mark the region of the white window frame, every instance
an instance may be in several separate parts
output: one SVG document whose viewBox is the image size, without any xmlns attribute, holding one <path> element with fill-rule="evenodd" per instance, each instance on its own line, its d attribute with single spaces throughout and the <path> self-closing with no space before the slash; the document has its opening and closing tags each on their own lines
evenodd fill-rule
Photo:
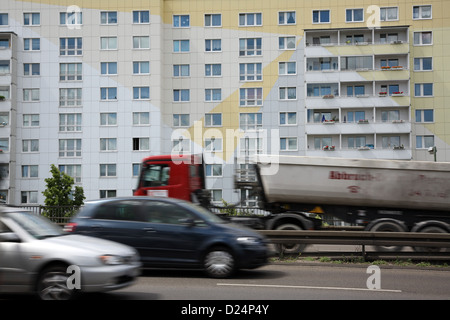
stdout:
<svg viewBox="0 0 450 320">
<path fill-rule="evenodd" d="M 429 5 L 414 5 L 412 8 L 412 19 L 415 20 L 429 20 L 433 18 L 432 6 L 431 4 Z M 430 7 L 430 17 L 427 18 L 423 18 L 422 15 L 423 15 L 422 8 L 424 7 Z M 419 8 L 419 17 L 417 18 L 414 17 L 414 10 L 415 8 Z"/>
<path fill-rule="evenodd" d="M 240 38 L 239 41 L 239 56 L 242 57 L 247 57 L 262 56 L 262 40 L 261 36 L 256 38 Z M 249 39 L 254 41 L 254 47 L 253 49 L 249 49 L 248 44 Z M 259 48 L 258 49 L 257 43 L 259 39 L 261 44 Z M 242 48 L 241 45 L 242 41 L 244 41 L 244 45 Z"/>
<path fill-rule="evenodd" d="M 433 31 L 416 31 L 418 32 L 413 32 L 413 42 L 414 46 L 428 46 L 433 45 Z M 423 43 L 423 34 L 425 33 L 430 33 L 431 35 L 431 43 Z M 419 43 L 416 43 L 415 40 L 415 35 L 418 34 L 419 34 Z"/>
<path fill-rule="evenodd" d="M 105 164 L 99 164 L 99 176 L 100 178 L 104 178 L 117 177 L 117 164 L 112 163 L 109 163 Z"/>
<path fill-rule="evenodd" d="M 280 151 L 298 151 L 298 137 L 280 137 Z M 290 147 L 290 141 L 295 141 L 295 147 L 293 148 Z M 285 142 L 286 148 L 282 149 L 282 143 L 283 139 Z"/>
<path fill-rule="evenodd" d="M 150 37 L 148 36 L 134 36 L 132 37 L 133 41 L 133 49 L 139 50 L 143 50 L 150 49 Z M 148 47 L 147 45 L 148 43 Z"/>
<path fill-rule="evenodd" d="M 218 102 L 222 101 L 222 89 L 220 88 L 208 88 L 206 89 L 205 90 L 205 102 Z M 217 94 L 219 94 L 219 96 L 217 99 Z"/>
<path fill-rule="evenodd" d="M 70 158 L 77 157 L 77 158 L 81 157 L 81 153 L 82 139 L 59 139 L 58 144 L 59 142 L 59 157 L 64 158 Z M 68 144 L 69 142 L 73 143 L 73 149 L 68 149 Z"/>
<path fill-rule="evenodd" d="M 23 21 L 24 26 L 39 26 L 41 25 L 40 20 L 40 12 L 25 12 L 24 14 L 23 12 L 24 23 Z M 35 14 L 39 16 L 39 23 L 33 23 Z M 26 21 L 28 18 L 28 20 L 29 23 L 26 23 Z M 26 19 L 26 15 L 28 15 L 28 16 Z"/>
<path fill-rule="evenodd" d="M 82 71 L 82 63 L 60 63 L 60 71 L 59 75 L 60 79 L 59 80 L 63 82 L 76 81 L 81 81 L 83 80 Z M 74 66 L 74 70 L 73 74 L 70 73 L 69 68 L 70 66 Z"/>
<path fill-rule="evenodd" d="M 100 90 L 100 101 L 117 101 L 117 97 L 118 93 L 117 91 L 117 87 L 101 87 Z M 105 94 L 105 98 L 103 98 L 103 91 Z M 113 95 L 111 94 L 116 93 Z"/>
<path fill-rule="evenodd" d="M 414 72 L 428 72 L 433 71 L 434 66 L 433 62 L 433 57 L 415 57 L 413 61 L 413 64 Z M 428 70 L 424 70 L 423 67 L 423 59 L 431 59 L 431 69 Z M 416 59 L 419 60 L 419 69 L 415 69 L 416 63 Z"/>
<path fill-rule="evenodd" d="M 118 12 L 116 11 L 101 11 L 100 14 L 100 25 L 117 25 L 118 23 Z M 115 13 L 115 22 L 110 22 L 110 14 L 113 14 L 111 13 Z"/>
<path fill-rule="evenodd" d="M 221 138 L 205 138 L 204 145 L 204 147 L 205 151 L 210 152 L 222 152 L 223 150 L 223 139 Z"/>
<path fill-rule="evenodd" d="M 61 25 L 65 26 L 78 25 L 82 25 L 83 21 L 83 16 L 82 12 L 73 11 L 71 12 L 60 12 L 59 19 L 60 26 Z"/>
<path fill-rule="evenodd" d="M 40 114 L 23 114 L 23 127 L 39 127 L 40 125 Z"/>
<path fill-rule="evenodd" d="M 32 51 L 36 52 L 37 51 L 41 51 L 41 47 L 40 38 L 24 38 L 24 51 Z M 34 43 L 32 43 L 36 40 L 39 46 L 39 48 L 38 49 L 34 49 Z M 28 45 L 28 49 L 26 49 L 27 43 Z"/>
<path fill-rule="evenodd" d="M 296 61 L 285 61 L 283 62 L 279 62 L 279 75 L 296 75 L 297 73 L 297 66 Z M 295 66 L 294 68 L 295 72 L 293 73 L 289 73 L 288 70 L 289 70 L 288 66 L 293 64 Z M 281 66 L 284 66 L 285 72 L 286 73 L 282 73 Z"/>
<path fill-rule="evenodd" d="M 62 107 L 81 107 L 82 105 L 82 88 L 60 88 L 59 91 L 59 106 Z"/>
<path fill-rule="evenodd" d="M 223 165 L 221 164 L 205 164 L 205 176 L 207 177 L 211 177 L 215 178 L 219 177 L 223 177 Z"/>
<path fill-rule="evenodd" d="M 23 90 L 23 102 L 39 102 L 40 100 L 40 89 L 38 88 L 26 88 L 24 89 Z"/>
<path fill-rule="evenodd" d="M 150 87 L 148 86 L 144 86 L 140 87 L 133 87 L 133 100 L 150 100 Z M 148 89 L 148 97 L 143 96 L 143 90 L 146 90 L 144 89 Z M 136 98 L 135 94 L 137 91 L 138 95 Z"/>
<path fill-rule="evenodd" d="M 222 39 L 205 39 L 205 52 L 222 52 Z M 214 41 L 219 41 L 220 45 L 220 49 L 215 49 L 214 45 Z M 207 50 L 207 42 L 210 42 L 210 50 Z"/>
<path fill-rule="evenodd" d="M 204 15 L 204 26 L 207 27 L 222 27 L 222 14 L 218 13 L 209 13 Z M 220 18 L 220 24 L 218 25 L 214 25 L 213 22 L 214 21 L 213 17 L 217 17 L 218 15 Z M 207 17 L 209 17 L 209 26 L 207 23 Z"/>
<path fill-rule="evenodd" d="M 278 49 L 281 50 L 295 50 L 296 48 L 296 37 L 294 36 L 281 36 L 283 37 L 279 37 L 278 45 L 279 43 Z M 288 46 L 291 42 L 292 43 L 292 38 L 294 41 L 294 47 L 290 47 Z M 280 42 L 283 38 L 283 45 L 281 46 Z"/>
<path fill-rule="evenodd" d="M 346 23 L 361 23 L 365 21 L 365 13 L 363 8 L 346 8 L 345 11 Z M 362 12 L 362 20 L 355 21 L 354 19 L 355 15 L 355 10 L 361 10 Z M 352 14 L 352 20 L 347 20 L 347 11 L 350 10 L 351 10 Z"/>
<path fill-rule="evenodd" d="M 178 40 L 173 40 L 173 52 L 176 53 L 189 53 L 190 51 L 190 40 L 188 39 L 176 39 Z M 182 50 L 183 47 L 182 44 L 187 42 L 188 46 L 187 50 Z M 178 45 L 178 50 L 176 50 L 176 42 Z"/>
<path fill-rule="evenodd" d="M 261 12 L 252 12 L 250 13 L 239 13 L 238 18 L 239 19 L 238 22 L 239 27 L 249 27 L 262 26 L 263 24 L 263 16 Z M 254 24 L 249 24 L 248 22 L 250 14 L 251 15 L 253 15 L 253 18 Z M 244 22 L 242 25 L 241 22 L 241 16 L 244 16 Z M 258 14 L 260 17 L 260 24 L 257 23 L 258 18 Z"/>
<path fill-rule="evenodd" d="M 23 64 L 24 68 L 24 76 L 31 77 L 35 77 L 40 76 L 40 63 L 25 63 Z M 37 66 L 38 72 L 37 74 L 34 74 L 36 70 L 33 70 L 33 66 L 34 67 Z M 28 72 L 25 70 L 28 69 Z"/>
<path fill-rule="evenodd" d="M 173 101 L 176 102 L 184 103 L 185 102 L 190 102 L 190 89 L 173 89 Z M 183 93 L 187 93 L 186 92 L 188 93 L 188 98 L 187 100 L 183 98 Z M 177 91 L 178 93 L 178 99 L 176 99 L 175 94 Z"/>
<path fill-rule="evenodd" d="M 132 150 L 135 151 L 149 151 L 150 149 L 150 138 L 148 137 L 133 137 L 132 140 Z M 136 146 L 137 148 L 137 149 L 135 148 Z"/>
<path fill-rule="evenodd" d="M 82 130 L 82 113 L 60 113 L 59 116 L 59 132 L 81 132 Z M 70 117 L 73 117 L 73 123 L 69 123 L 69 121 L 72 121 Z"/>
<path fill-rule="evenodd" d="M 286 11 L 279 11 L 278 14 L 278 25 L 282 26 L 291 25 L 296 25 L 297 18 L 295 10 L 288 10 Z M 288 20 L 288 14 L 292 14 L 293 13 L 294 18 L 294 22 L 289 23 Z M 280 18 L 282 18 L 282 22 L 280 22 Z"/>
<path fill-rule="evenodd" d="M 204 125 L 206 127 L 222 127 L 222 113 L 207 113 L 205 114 Z M 219 115 L 218 119 L 215 117 Z M 220 123 L 216 123 L 218 122 L 217 120 L 219 120 Z"/>
<path fill-rule="evenodd" d="M 81 175 L 82 177 L 81 170 L 82 168 L 80 164 L 67 164 L 63 165 L 59 165 L 58 167 L 61 173 L 62 172 L 63 172 L 70 176 L 74 179 L 74 182 L 78 184 L 81 183 Z"/>
<path fill-rule="evenodd" d="M 257 131 L 262 129 L 263 127 L 263 120 L 262 113 L 258 112 L 250 112 L 248 113 L 240 113 L 239 116 L 239 128 L 244 131 Z M 253 117 L 254 121 L 251 119 L 249 119 Z"/>
<path fill-rule="evenodd" d="M 172 141 L 172 152 L 175 152 L 183 154 L 187 154 L 191 152 L 191 141 L 188 139 L 186 139 L 181 137 L 179 139 L 173 140 Z"/>
<path fill-rule="evenodd" d="M 425 124 L 434 123 L 435 121 L 435 116 L 434 109 L 416 109 L 415 112 L 415 123 L 421 123 Z M 432 111 L 432 115 L 433 117 L 432 121 L 425 121 L 425 117 L 424 112 L 426 111 Z M 417 115 L 418 111 L 420 114 L 420 121 L 417 120 Z"/>
<path fill-rule="evenodd" d="M 240 81 L 253 81 L 251 82 L 258 81 L 262 81 L 263 79 L 262 63 L 240 63 L 239 66 Z M 254 72 L 253 73 L 249 73 L 249 66 L 252 66 Z M 241 72 L 244 71 L 243 73 Z"/>
<path fill-rule="evenodd" d="M 240 102 L 239 106 L 243 107 L 247 107 L 262 106 L 264 98 L 263 93 L 263 88 L 261 87 L 256 87 L 252 88 L 240 88 L 239 96 Z M 254 90 L 254 98 L 250 98 L 249 94 L 250 90 Z"/>
<path fill-rule="evenodd" d="M 108 76 L 113 75 L 117 75 L 118 73 L 118 66 L 117 62 L 100 62 L 100 67 L 101 65 L 100 71 L 101 69 L 101 75 L 106 75 Z M 110 66 L 114 65 L 115 64 L 116 69 L 115 67 L 116 72 L 114 73 L 110 72 Z M 106 73 L 103 73 L 103 66 L 106 66 Z"/>
<path fill-rule="evenodd" d="M 37 178 L 39 177 L 39 166 L 37 165 L 22 165 L 21 168 L 21 177 L 26 179 Z"/>
<path fill-rule="evenodd" d="M 100 126 L 117 126 L 117 113 L 115 112 L 102 112 L 104 113 L 100 113 Z"/>
<path fill-rule="evenodd" d="M 100 50 L 104 50 L 109 51 L 114 50 L 118 50 L 118 37 L 116 36 L 102 36 L 104 37 L 100 37 Z M 115 43 L 110 42 L 114 39 Z"/>
<path fill-rule="evenodd" d="M 133 70 L 133 75 L 149 75 L 150 73 L 150 61 L 133 61 L 133 66 L 132 64 Z M 148 66 L 148 72 L 142 72 L 142 68 L 143 64 L 147 64 Z M 135 70 L 135 66 L 137 65 L 138 67 L 138 71 L 136 74 Z"/>
<path fill-rule="evenodd" d="M 222 64 L 218 63 L 213 63 L 215 64 L 205 64 L 205 77 L 221 77 L 222 75 Z M 220 73 L 215 74 L 218 70 Z"/>
<path fill-rule="evenodd" d="M 147 10 L 134 10 L 132 13 L 133 24 L 149 24 L 150 22 L 150 12 Z M 142 17 L 142 13 L 145 13 L 143 12 L 148 13 L 148 21 L 143 21 Z M 138 21 L 135 20 L 135 14 L 137 14 Z"/>
<path fill-rule="evenodd" d="M 38 191 L 21 191 L 21 203 L 24 204 L 37 204 L 38 202 Z M 25 198 L 25 202 L 23 201 Z"/>
<path fill-rule="evenodd" d="M 434 83 L 432 82 L 430 83 L 415 83 L 414 86 L 414 97 L 426 98 L 430 98 L 434 97 L 435 88 L 434 87 Z M 431 84 L 432 86 L 432 95 L 424 95 L 424 85 L 426 84 Z M 420 94 L 418 95 L 417 96 L 416 87 L 418 84 L 420 87 Z"/>
<path fill-rule="evenodd" d="M 190 28 L 190 15 L 188 14 L 179 14 L 177 15 L 173 15 L 172 18 L 173 22 L 172 25 L 173 28 Z M 187 25 L 182 25 L 182 18 L 186 18 L 187 16 Z M 178 18 L 178 22 L 176 23 L 175 19 L 176 17 Z"/>
<path fill-rule="evenodd" d="M 297 112 L 293 111 L 295 112 L 279 112 L 279 125 L 282 126 L 295 126 L 298 124 L 297 121 Z M 295 115 L 295 123 L 289 123 L 290 116 L 289 118 L 290 113 Z M 283 124 L 282 119 L 282 115 L 284 115 L 285 122 Z"/>
<path fill-rule="evenodd" d="M 315 10 L 312 10 L 312 23 L 315 24 L 330 24 L 331 22 L 331 10 L 329 9 L 319 9 Z M 329 15 L 329 21 L 323 22 L 321 21 L 321 17 L 320 13 L 327 11 L 328 11 Z M 314 12 L 318 12 L 318 16 L 319 20 L 318 22 L 314 22 Z"/>
<path fill-rule="evenodd" d="M 381 7 L 380 10 L 380 21 L 383 22 L 394 21 L 398 21 L 399 19 L 399 11 L 398 7 L 390 6 L 392 7 Z M 396 18 L 394 19 L 389 19 L 388 10 L 390 9 L 396 9 Z M 385 12 L 384 14 L 385 18 L 383 20 L 382 17 L 382 10 L 386 11 Z"/>
<path fill-rule="evenodd" d="M 173 114 L 173 127 L 189 127 L 190 125 L 190 114 Z M 186 121 L 187 119 L 187 123 L 186 125 L 182 124 L 186 122 Z"/>
<path fill-rule="evenodd" d="M 133 115 L 133 126 L 146 126 L 150 125 L 150 113 L 148 112 L 133 112 L 132 117 Z"/>
<path fill-rule="evenodd" d="M 297 100 L 297 87 L 279 87 L 279 100 L 284 101 L 293 101 Z M 293 88 L 295 92 L 295 97 L 291 98 L 293 97 L 290 98 L 289 92 L 293 92 L 292 91 Z"/>
<path fill-rule="evenodd" d="M 108 152 L 117 151 L 117 138 L 100 138 L 100 152 Z"/>
<path fill-rule="evenodd" d="M 435 146 L 435 140 L 436 140 L 434 135 L 416 135 L 416 149 L 420 149 L 421 150 L 425 149 L 425 150 L 431 147 Z M 426 145 L 425 140 L 427 138 L 431 138 L 431 137 L 433 138 L 433 142 L 432 145 Z M 421 141 L 421 146 L 419 147 L 417 146 L 417 142 L 419 138 Z"/>
<path fill-rule="evenodd" d="M 38 153 L 39 151 L 39 139 L 23 139 L 22 142 L 22 152 L 25 153 Z"/>
<path fill-rule="evenodd" d="M 173 65 L 173 77 L 178 78 L 190 77 L 190 64 L 177 64 Z M 178 76 L 177 74 L 178 72 Z"/>
</svg>

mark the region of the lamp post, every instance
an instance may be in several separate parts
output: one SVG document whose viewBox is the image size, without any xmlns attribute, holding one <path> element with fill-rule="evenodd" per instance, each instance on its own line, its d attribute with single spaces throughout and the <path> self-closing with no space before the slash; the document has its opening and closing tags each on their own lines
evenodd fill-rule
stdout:
<svg viewBox="0 0 450 320">
<path fill-rule="evenodd" d="M 434 155 L 434 162 L 438 161 L 436 159 L 437 150 L 436 146 L 432 146 L 434 147 L 429 147 L 428 150 L 429 153 Z"/>
</svg>

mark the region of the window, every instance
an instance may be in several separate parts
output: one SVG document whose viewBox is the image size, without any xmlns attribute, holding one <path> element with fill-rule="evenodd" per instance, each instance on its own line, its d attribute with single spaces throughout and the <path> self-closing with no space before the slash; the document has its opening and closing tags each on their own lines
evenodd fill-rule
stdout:
<svg viewBox="0 0 450 320">
<path fill-rule="evenodd" d="M 40 39 L 38 38 L 25 38 L 24 41 L 24 50 L 27 51 L 39 51 L 40 49 Z"/>
<path fill-rule="evenodd" d="M 294 11 L 288 11 L 286 12 L 279 12 L 278 15 L 278 24 L 281 25 L 291 25 L 296 23 L 296 12 Z"/>
<path fill-rule="evenodd" d="M 208 102 L 214 102 L 221 101 L 222 99 L 221 93 L 221 89 L 205 89 L 205 101 Z"/>
<path fill-rule="evenodd" d="M 101 44 L 100 49 L 103 50 L 116 50 L 117 48 L 117 37 L 102 37 L 100 38 Z"/>
<path fill-rule="evenodd" d="M 59 131 L 62 132 L 81 132 L 82 114 L 80 113 L 70 113 L 66 114 L 60 114 L 59 117 Z"/>
<path fill-rule="evenodd" d="M 296 73 L 296 62 L 279 62 L 279 75 L 295 75 Z"/>
<path fill-rule="evenodd" d="M 102 198 L 113 198 L 117 196 L 117 194 L 116 190 L 100 190 L 99 193 L 99 197 Z"/>
<path fill-rule="evenodd" d="M 63 88 L 59 90 L 60 100 L 60 107 L 71 107 L 75 106 L 78 107 L 82 105 L 82 89 L 80 88 Z"/>
<path fill-rule="evenodd" d="M 381 68 L 386 67 L 390 67 L 399 66 L 399 60 L 397 59 L 381 59 L 380 62 Z"/>
<path fill-rule="evenodd" d="M 132 142 L 133 144 L 133 151 L 142 151 L 142 150 L 146 151 L 150 150 L 150 146 L 149 148 L 150 143 L 150 139 L 148 138 L 133 138 Z"/>
<path fill-rule="evenodd" d="M 133 112 L 133 125 L 150 125 L 149 112 Z"/>
<path fill-rule="evenodd" d="M 384 7 L 380 8 L 380 21 L 394 21 L 398 20 L 398 7 Z"/>
<path fill-rule="evenodd" d="M 9 124 L 9 112 L 0 112 L 0 126 L 5 126 Z"/>
<path fill-rule="evenodd" d="M 373 69 L 373 57 L 371 56 L 352 56 L 348 57 L 341 57 L 341 70 L 348 70 L 367 69 Z"/>
<path fill-rule="evenodd" d="M 423 19 L 432 19 L 432 6 L 430 5 L 425 5 L 421 6 L 413 6 L 413 18 L 414 20 Z"/>
<path fill-rule="evenodd" d="M 262 38 L 244 38 L 239 39 L 239 56 L 249 56 L 262 55 Z"/>
<path fill-rule="evenodd" d="M 240 80 L 243 81 L 261 81 L 262 79 L 262 63 L 241 63 L 240 65 L 239 63 L 240 76 Z"/>
<path fill-rule="evenodd" d="M 347 86 L 347 96 L 351 97 L 354 96 L 361 96 L 365 95 L 365 86 L 363 85 L 356 85 L 354 86 Z"/>
<path fill-rule="evenodd" d="M 433 40 L 432 39 L 432 32 L 430 31 L 426 31 L 428 32 L 414 32 L 414 45 L 431 45 Z"/>
<path fill-rule="evenodd" d="M 434 137 L 433 135 L 428 135 L 420 136 L 422 135 L 417 135 L 416 138 L 416 148 L 419 149 L 427 149 L 431 147 L 435 146 Z"/>
<path fill-rule="evenodd" d="M 240 106 L 262 106 L 263 103 L 262 88 L 241 88 L 240 91 Z"/>
<path fill-rule="evenodd" d="M 206 39 L 205 42 L 205 51 L 208 52 L 218 52 L 222 51 L 221 46 L 221 39 Z"/>
<path fill-rule="evenodd" d="M 414 71 L 432 71 L 433 69 L 433 59 L 432 57 L 428 57 L 426 58 L 414 58 Z"/>
<path fill-rule="evenodd" d="M 366 137 L 364 136 L 351 136 L 347 138 L 347 140 L 348 148 L 351 149 L 363 147 L 366 145 Z"/>
<path fill-rule="evenodd" d="M 382 111 L 381 114 L 381 121 L 384 122 L 391 122 L 396 120 L 400 120 L 400 114 L 399 110 L 389 110 L 385 111 Z"/>
<path fill-rule="evenodd" d="M 40 13 L 24 13 L 24 25 L 28 25 L 31 26 L 36 25 L 40 25 Z"/>
<path fill-rule="evenodd" d="M 222 194 L 222 190 L 220 189 L 211 189 L 210 192 L 211 200 L 213 203 L 222 204 L 223 204 L 222 201 L 223 197 Z"/>
<path fill-rule="evenodd" d="M 117 113 L 101 113 L 100 116 L 100 125 L 103 126 L 113 126 L 117 125 Z"/>
<path fill-rule="evenodd" d="M 241 13 L 243 14 L 239 14 L 239 26 L 262 26 L 262 13 Z"/>
<path fill-rule="evenodd" d="M 173 27 L 178 28 L 186 27 L 190 27 L 190 16 L 188 15 L 174 15 L 173 18 Z"/>
<path fill-rule="evenodd" d="M 0 24 L 1 26 L 5 26 L 9 25 L 8 18 L 8 14 L 6 13 L 0 13 Z"/>
<path fill-rule="evenodd" d="M 10 74 L 11 71 L 10 66 L 10 61 L 8 60 L 0 60 L 0 74 Z"/>
<path fill-rule="evenodd" d="M 24 204 L 37 204 L 38 202 L 38 191 L 21 191 L 21 203 Z"/>
<path fill-rule="evenodd" d="M 280 87 L 279 90 L 279 99 L 282 100 L 295 100 L 297 99 L 296 94 L 296 87 Z"/>
<path fill-rule="evenodd" d="M 189 153 L 191 148 L 189 139 L 183 139 L 183 137 L 181 137 L 177 140 L 173 140 L 172 143 L 172 152 L 185 153 Z"/>
<path fill-rule="evenodd" d="M 140 163 L 133 163 L 132 166 L 132 176 L 134 177 L 138 177 L 140 175 L 141 167 Z"/>
<path fill-rule="evenodd" d="M 279 49 L 282 50 L 286 50 L 295 49 L 296 45 L 294 36 L 290 37 L 279 37 Z"/>
<path fill-rule="evenodd" d="M 117 62 L 101 62 L 101 74 L 104 75 L 117 75 Z"/>
<path fill-rule="evenodd" d="M 221 64 L 205 64 L 205 76 L 210 77 L 217 76 L 221 76 Z"/>
<path fill-rule="evenodd" d="M 60 81 L 78 81 L 82 80 L 82 63 L 61 63 L 60 66 Z"/>
<path fill-rule="evenodd" d="M 250 130 L 257 130 L 262 128 L 262 113 L 241 113 L 240 116 L 240 129 L 245 131 Z"/>
<path fill-rule="evenodd" d="M 423 123 L 434 122 L 434 110 L 430 109 L 424 109 L 420 110 L 415 110 L 415 121 L 418 123 Z"/>
<path fill-rule="evenodd" d="M 133 74 L 149 74 L 150 72 L 150 62 L 148 61 L 136 61 L 134 62 L 133 63 Z"/>
<path fill-rule="evenodd" d="M 4 151 L 2 152 L 9 152 L 9 138 L 0 138 L 0 149 Z"/>
<path fill-rule="evenodd" d="M 220 164 L 206 164 L 206 176 L 209 177 L 222 177 L 222 165 Z"/>
<path fill-rule="evenodd" d="M 24 63 L 24 76 L 39 76 L 40 74 L 40 63 Z"/>
<path fill-rule="evenodd" d="M 100 177 L 116 177 L 117 173 L 117 165 L 115 164 L 100 164 Z"/>
<path fill-rule="evenodd" d="M 174 114 L 173 117 L 173 126 L 176 127 L 188 127 L 190 124 L 190 115 L 188 114 Z"/>
<path fill-rule="evenodd" d="M 133 99 L 138 100 L 146 100 L 150 99 L 150 87 L 133 87 Z"/>
<path fill-rule="evenodd" d="M 280 112 L 279 117 L 279 124 L 283 126 L 292 125 L 296 125 L 297 123 L 297 113 L 295 112 Z"/>
<path fill-rule="evenodd" d="M 26 153 L 35 152 L 39 152 L 39 140 L 37 139 L 26 139 L 22 141 L 22 152 Z"/>
<path fill-rule="evenodd" d="M 133 49 L 149 49 L 150 47 L 150 38 L 147 36 L 134 36 L 133 39 Z"/>
<path fill-rule="evenodd" d="M 222 114 L 220 113 L 208 113 L 210 114 L 205 114 L 205 127 L 221 127 L 222 125 Z"/>
<path fill-rule="evenodd" d="M 186 65 L 174 65 L 173 68 L 173 76 L 176 77 L 189 77 L 190 75 L 190 65 L 188 64 L 184 64 Z"/>
<path fill-rule="evenodd" d="M 100 138 L 100 151 L 116 151 L 117 149 L 117 139 L 115 138 Z"/>
<path fill-rule="evenodd" d="M 417 84 L 416 82 L 415 87 L 415 97 L 432 97 L 433 95 L 433 83 L 427 83 Z"/>
<path fill-rule="evenodd" d="M 401 143 L 400 138 L 400 136 L 382 136 L 382 148 L 385 149 L 392 149 L 395 147 L 400 147 Z"/>
<path fill-rule="evenodd" d="M 190 90 L 188 89 L 174 89 L 173 92 L 174 102 L 186 102 L 190 101 Z"/>
<path fill-rule="evenodd" d="M 321 150 L 325 147 L 328 146 L 332 146 L 332 138 L 330 137 L 314 137 L 314 149 L 317 150 Z"/>
<path fill-rule="evenodd" d="M 204 24 L 205 22 L 205 27 L 219 27 L 222 25 L 221 20 L 221 14 L 205 14 L 205 19 Z"/>
<path fill-rule="evenodd" d="M 398 41 L 398 33 L 383 33 L 381 34 L 380 35 L 380 44 L 384 44 L 388 43 L 389 44 L 394 43 Z"/>
<path fill-rule="evenodd" d="M 366 120 L 365 115 L 365 111 L 348 111 L 347 113 L 347 117 L 346 122 L 349 123 L 353 123 L 353 122 L 357 123 L 361 120 Z M 331 119 L 331 116 L 330 117 Z"/>
<path fill-rule="evenodd" d="M 81 165 L 58 165 L 60 172 L 62 172 L 68 175 L 73 178 L 75 183 L 81 183 Z"/>
<path fill-rule="evenodd" d="M 100 88 L 100 98 L 105 101 L 108 100 L 117 100 L 117 88 L 115 87 L 111 87 L 107 88 Z"/>
<path fill-rule="evenodd" d="M 205 151 L 214 152 L 222 152 L 223 148 L 222 144 L 223 142 L 222 138 L 206 138 L 205 141 Z"/>
<path fill-rule="evenodd" d="M 280 138 L 280 151 L 295 151 L 298 149 L 297 142 L 297 137 L 288 137 L 286 138 Z"/>
<path fill-rule="evenodd" d="M 37 127 L 40 125 L 39 120 L 40 115 L 38 114 L 24 114 L 23 117 L 23 127 Z"/>
<path fill-rule="evenodd" d="M 321 84 L 317 83 L 319 84 L 308 84 L 307 87 L 307 96 L 310 97 L 320 97 L 334 95 L 339 95 L 339 91 L 338 84 L 330 83 L 332 84 L 325 83 Z"/>
<path fill-rule="evenodd" d="M 364 13 L 363 9 L 346 9 L 346 22 L 363 22 L 364 20 Z"/>
<path fill-rule="evenodd" d="M 61 12 L 60 15 L 60 24 L 63 25 L 81 25 L 82 23 L 82 12 L 78 12 L 74 11 L 72 12 Z"/>
<path fill-rule="evenodd" d="M 330 23 L 330 10 L 313 10 L 313 23 Z"/>
<path fill-rule="evenodd" d="M 190 50 L 190 41 L 188 40 L 173 40 L 173 52 L 177 53 L 178 52 L 189 52 Z"/>
<path fill-rule="evenodd" d="M 60 139 L 59 142 L 59 157 L 81 157 L 81 152 L 82 140 L 80 139 Z"/>
<path fill-rule="evenodd" d="M 136 24 L 148 24 L 150 16 L 149 11 L 133 11 L 133 23 Z"/>
<path fill-rule="evenodd" d="M 36 178 L 39 176 L 38 173 L 38 165 L 22 165 L 21 169 L 22 174 L 22 178 Z"/>
<path fill-rule="evenodd" d="M 8 39 L 1 39 L 0 37 L 0 48 L 4 49 L 9 48 L 10 48 L 10 43 Z"/>
<path fill-rule="evenodd" d="M 35 102 L 40 100 L 40 89 L 23 89 L 23 101 L 26 102 Z"/>
<path fill-rule="evenodd" d="M 103 24 L 117 24 L 118 20 L 117 19 L 117 11 L 102 11 L 104 12 L 100 12 L 100 23 Z"/>
</svg>

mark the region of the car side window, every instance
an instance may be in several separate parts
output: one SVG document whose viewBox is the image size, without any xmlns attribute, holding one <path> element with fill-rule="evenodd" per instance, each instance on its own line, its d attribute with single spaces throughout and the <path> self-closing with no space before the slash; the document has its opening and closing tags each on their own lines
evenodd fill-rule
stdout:
<svg viewBox="0 0 450 320">
<path fill-rule="evenodd" d="M 126 200 L 120 201 L 109 202 L 99 206 L 97 211 L 94 216 L 95 219 L 113 220 L 132 221 L 141 221 L 140 208 L 142 202 L 138 201 L 130 200 Z"/>
<path fill-rule="evenodd" d="M 0 233 L 4 233 L 11 232 L 11 231 L 1 220 L 0 222 Z"/>
<path fill-rule="evenodd" d="M 173 224 L 181 224 L 185 223 L 185 219 L 194 219 L 193 215 L 187 210 L 178 205 L 164 202 L 156 201 L 147 201 L 144 206 L 144 216 L 146 222 L 156 223 Z"/>
</svg>

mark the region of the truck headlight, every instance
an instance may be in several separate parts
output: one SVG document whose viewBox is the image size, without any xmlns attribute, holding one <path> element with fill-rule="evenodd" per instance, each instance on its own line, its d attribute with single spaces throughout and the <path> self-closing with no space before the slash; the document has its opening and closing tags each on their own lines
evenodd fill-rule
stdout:
<svg viewBox="0 0 450 320">
<path fill-rule="evenodd" d="M 123 257 L 115 255 L 110 255 L 106 254 L 99 257 L 102 263 L 106 265 L 119 265 L 124 263 L 125 262 Z"/>
</svg>

